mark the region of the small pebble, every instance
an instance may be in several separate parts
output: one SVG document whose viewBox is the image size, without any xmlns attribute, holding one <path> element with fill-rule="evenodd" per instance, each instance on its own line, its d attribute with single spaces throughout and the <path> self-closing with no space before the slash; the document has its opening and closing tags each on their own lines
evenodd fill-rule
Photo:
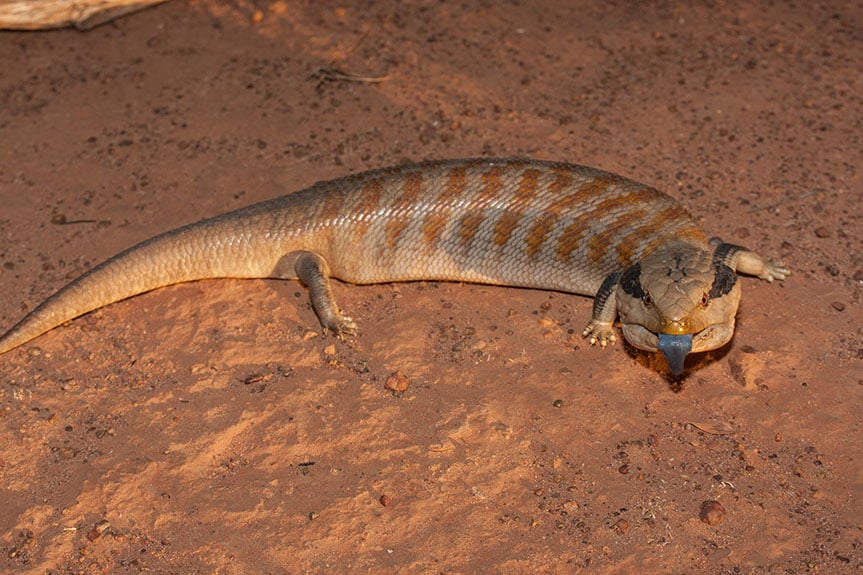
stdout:
<svg viewBox="0 0 863 575">
<path fill-rule="evenodd" d="M 252 374 L 243 379 L 243 384 L 248 385 L 259 382 L 265 379 L 265 375 L 261 374 Z"/>
<path fill-rule="evenodd" d="M 385 494 L 382 494 L 379 499 L 380 504 L 385 507 L 389 506 L 391 502 L 391 500 L 389 496 Z"/>
<path fill-rule="evenodd" d="M 629 468 L 628 464 L 622 464 L 618 469 L 619 473 L 624 474 L 628 474 L 629 470 Z"/>
<path fill-rule="evenodd" d="M 708 500 L 703 502 L 702 501 L 699 517 L 701 521 L 709 525 L 714 526 L 719 525 L 725 519 L 726 511 L 724 508 L 718 501 L 712 500 Z"/>
<path fill-rule="evenodd" d="M 557 400 L 554 400 L 553 405 L 555 408 L 561 408 L 563 405 L 563 401 L 559 399 L 555 399 Z"/>
<path fill-rule="evenodd" d="M 620 519 L 612 525 L 612 529 L 621 535 L 626 535 L 629 529 L 629 524 L 628 520 L 624 519 Z"/>
<path fill-rule="evenodd" d="M 831 230 L 824 226 L 820 226 L 814 230 L 815 235 L 820 238 L 829 238 L 831 235 Z"/>
<path fill-rule="evenodd" d="M 841 312 L 845 310 L 845 304 L 841 302 L 837 301 L 835 301 L 831 303 L 831 307 L 837 311 Z"/>
<path fill-rule="evenodd" d="M 409 380 L 405 374 L 399 370 L 398 370 L 389 375 L 385 383 L 385 388 L 395 393 L 401 393 L 407 390 L 409 386 Z"/>
<path fill-rule="evenodd" d="M 471 351 L 480 351 L 484 350 L 487 346 L 486 342 L 482 340 L 479 340 L 470 346 Z"/>
<path fill-rule="evenodd" d="M 96 523 L 94 527 L 88 532 L 86 536 L 89 541 L 94 541 L 97 539 L 108 529 L 110 525 L 109 521 L 105 520 L 101 520 L 100 522 Z"/>
</svg>

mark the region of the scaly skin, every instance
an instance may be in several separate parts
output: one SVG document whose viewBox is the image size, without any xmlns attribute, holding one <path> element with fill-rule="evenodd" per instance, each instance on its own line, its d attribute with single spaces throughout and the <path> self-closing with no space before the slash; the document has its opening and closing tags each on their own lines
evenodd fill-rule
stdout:
<svg viewBox="0 0 863 575">
<path fill-rule="evenodd" d="M 377 170 L 314 185 L 310 188 L 171 231 L 132 247 L 91 270 L 50 297 L 0 338 L 0 355 L 65 322 L 100 307 L 166 285 L 211 278 L 298 278 L 309 287 L 312 304 L 323 326 L 340 336 L 354 334 L 357 325 L 340 311 L 333 298 L 329 277 L 357 284 L 417 280 L 446 280 L 517 286 L 596 296 L 593 318 L 583 334 L 602 346 L 614 340 L 613 322 L 619 315 L 625 338 L 638 348 L 668 353 L 669 344 L 681 353 L 715 349 L 731 339 L 740 292 L 736 271 L 753 274 L 770 281 L 790 274 L 784 266 L 736 246 L 722 244 L 713 251 L 696 223 L 676 201 L 657 190 L 607 172 L 574 165 L 541 161 L 476 159 L 432 162 Z M 682 359 L 671 370 L 682 371 Z"/>
</svg>

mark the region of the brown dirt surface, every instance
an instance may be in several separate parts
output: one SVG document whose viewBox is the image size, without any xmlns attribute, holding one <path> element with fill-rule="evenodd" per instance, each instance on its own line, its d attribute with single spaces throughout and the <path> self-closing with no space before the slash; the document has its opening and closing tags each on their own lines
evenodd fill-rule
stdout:
<svg viewBox="0 0 863 575">
<path fill-rule="evenodd" d="M 537 157 L 597 166 L 665 189 L 701 219 L 706 232 L 786 260 L 795 275 L 773 285 L 746 277 L 736 335 L 729 348 L 696 361 L 681 387 L 670 384 L 652 359 L 623 345 L 593 350 L 578 335 L 591 314 L 590 298 L 539 291 L 441 283 L 335 287 L 341 304 L 360 324 L 359 337 L 346 343 L 322 335 L 303 288 L 296 281 L 206 281 L 159 290 L 89 313 L 0 358 L 0 573 L 490 573 L 859 574 L 863 569 L 863 368 L 861 157 L 863 126 L 863 8 L 856 2 L 444 2 L 222 2 L 177 0 L 91 30 L 0 34 L 0 325 L 6 327 L 86 268 L 158 232 L 352 172 L 413 160 L 489 155 Z"/>
</svg>

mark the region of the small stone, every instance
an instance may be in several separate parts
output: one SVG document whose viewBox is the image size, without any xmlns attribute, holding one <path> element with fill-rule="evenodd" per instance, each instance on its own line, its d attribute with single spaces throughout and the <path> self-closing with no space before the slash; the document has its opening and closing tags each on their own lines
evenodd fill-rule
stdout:
<svg viewBox="0 0 863 575">
<path fill-rule="evenodd" d="M 831 235 L 831 230 L 824 226 L 820 226 L 814 230 L 815 235 L 820 238 L 829 238 Z"/>
<path fill-rule="evenodd" d="M 711 526 L 716 526 L 723 522 L 727 511 L 724 508 L 718 501 L 712 500 L 708 500 L 703 502 L 702 501 L 699 517 L 701 521 Z"/>
<path fill-rule="evenodd" d="M 553 407 L 557 408 L 561 408 L 563 405 L 563 401 L 559 399 L 555 399 L 553 403 Z"/>
<path fill-rule="evenodd" d="M 379 499 L 379 502 L 382 506 L 387 507 L 390 505 L 391 501 L 390 497 L 386 494 L 382 494 Z"/>
<path fill-rule="evenodd" d="M 196 375 L 199 374 L 206 373 L 208 370 L 206 365 L 202 363 L 197 363 L 192 365 L 190 369 L 191 373 Z"/>
<path fill-rule="evenodd" d="M 110 525 L 109 521 L 105 520 L 101 520 L 100 522 L 96 523 L 94 527 L 88 532 L 86 536 L 89 541 L 94 541 L 97 539 L 108 529 Z"/>
<path fill-rule="evenodd" d="M 265 379 L 266 376 L 263 374 L 251 374 L 243 379 L 243 384 L 248 385 L 259 382 Z"/>
<path fill-rule="evenodd" d="M 845 311 L 845 304 L 841 302 L 837 301 L 835 301 L 831 303 L 831 307 L 835 310 L 841 312 Z"/>
<path fill-rule="evenodd" d="M 385 388 L 395 393 L 401 393 L 407 390 L 409 386 L 409 380 L 405 374 L 399 370 L 398 370 L 389 375 L 385 383 Z"/>
<path fill-rule="evenodd" d="M 470 350 L 473 351 L 480 351 L 484 350 L 487 346 L 486 342 L 482 340 L 479 340 L 470 346 Z"/>
<path fill-rule="evenodd" d="M 628 474 L 629 472 L 629 468 L 628 464 L 622 464 L 618 469 L 619 473 L 624 474 Z"/>
<path fill-rule="evenodd" d="M 276 15 L 280 15 L 285 14 L 288 10 L 288 4 L 282 0 L 278 0 L 267 7 L 268 11 Z"/>
<path fill-rule="evenodd" d="M 863 269 L 861 269 L 856 271 L 853 275 L 853 279 L 858 282 L 863 283 Z"/>
<path fill-rule="evenodd" d="M 60 449 L 59 453 L 62 458 L 68 460 L 72 459 L 78 455 L 79 451 L 72 447 L 67 446 Z"/>
<path fill-rule="evenodd" d="M 624 519 L 620 519 L 612 525 L 612 529 L 616 532 L 621 535 L 626 535 L 629 529 L 629 524 L 628 520 Z"/>
</svg>

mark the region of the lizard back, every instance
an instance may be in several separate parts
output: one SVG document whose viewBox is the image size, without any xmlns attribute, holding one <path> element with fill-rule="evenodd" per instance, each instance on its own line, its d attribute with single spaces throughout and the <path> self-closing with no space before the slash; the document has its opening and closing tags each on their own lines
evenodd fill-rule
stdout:
<svg viewBox="0 0 863 575">
<path fill-rule="evenodd" d="M 520 160 L 476 160 L 432 162 L 378 170 L 315 185 L 304 191 L 274 201 L 287 203 L 281 217 L 294 223 L 293 233 L 315 241 L 309 247 L 325 256 L 335 277 L 354 283 L 434 279 L 512 285 L 594 295 L 606 274 L 628 266 L 659 246 L 677 238 L 707 247 L 702 230 L 678 202 L 656 189 L 601 170 L 562 163 Z M 307 217 L 298 218 L 297 208 L 307 211 Z"/>
</svg>

